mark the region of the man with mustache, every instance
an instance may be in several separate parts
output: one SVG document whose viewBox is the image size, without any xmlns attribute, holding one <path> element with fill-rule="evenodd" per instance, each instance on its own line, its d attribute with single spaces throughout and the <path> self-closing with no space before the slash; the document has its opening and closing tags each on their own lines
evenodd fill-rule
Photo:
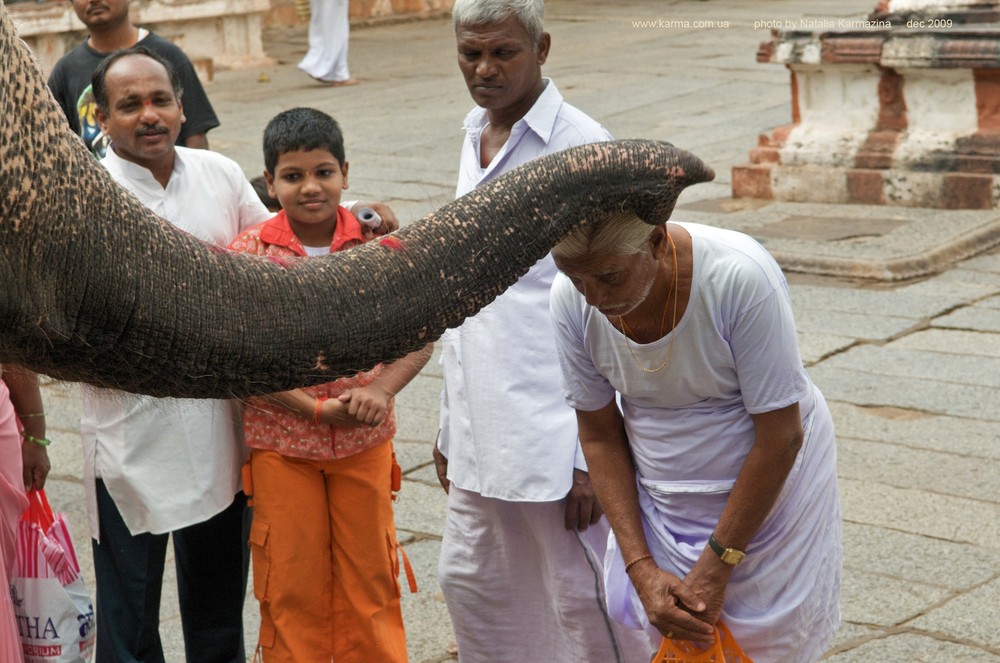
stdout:
<svg viewBox="0 0 1000 663">
<path fill-rule="evenodd" d="M 246 501 L 239 482 L 244 450 L 237 412 L 232 401 L 153 398 L 100 389 L 85 390 L 81 425 L 87 510 L 92 533 L 97 591 L 97 663 L 164 662 L 158 630 L 161 587 L 168 535 L 173 537 L 181 617 L 187 660 L 208 663 L 245 663 L 242 616 L 248 557 L 242 533 Z M 210 151 L 174 146 L 185 116 L 180 84 L 169 63 L 140 45 L 111 54 L 95 70 L 92 81 L 98 124 L 111 141 L 102 163 L 113 177 L 158 215 L 203 240 L 224 247 L 241 231 L 270 217 L 237 162 Z"/>
<path fill-rule="evenodd" d="M 71 0 L 76 15 L 89 31 L 87 39 L 61 58 L 51 72 L 48 83 L 53 95 L 65 114 L 72 130 L 83 138 L 86 145 L 99 159 L 104 156 L 108 139 L 101 131 L 96 119 L 94 99 L 91 88 L 91 76 L 102 59 L 116 50 L 139 44 L 169 61 L 179 76 L 184 95 L 186 120 L 182 125 L 176 143 L 187 147 L 208 148 L 207 132 L 220 124 L 189 59 L 176 45 L 144 28 L 137 27 L 131 21 L 129 14 L 130 0 Z"/>
<path fill-rule="evenodd" d="M 460 663 L 521 663 L 527 661 L 605 663 L 648 663 L 654 648 L 642 633 L 611 623 L 605 604 L 602 570 L 609 526 L 594 495 L 578 440 L 575 414 L 561 397 L 560 374 L 549 307 L 549 291 L 557 270 L 548 255 L 494 302 L 442 337 L 443 392 L 441 399 L 441 430 L 434 457 L 439 480 L 448 493 L 448 507 L 439 563 L 439 582 L 451 615 Z M 458 64 L 476 107 L 466 117 L 456 194 L 462 195 L 526 162 L 575 146 L 612 139 L 606 128 L 563 100 L 554 82 L 541 74 L 553 40 L 543 27 L 543 0 L 455 0 L 453 12 Z"/>
</svg>

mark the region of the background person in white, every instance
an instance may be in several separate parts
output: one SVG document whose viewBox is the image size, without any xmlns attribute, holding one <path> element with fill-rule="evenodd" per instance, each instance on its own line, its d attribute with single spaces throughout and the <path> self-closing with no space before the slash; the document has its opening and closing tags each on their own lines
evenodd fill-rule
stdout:
<svg viewBox="0 0 1000 663">
<path fill-rule="evenodd" d="M 242 528 L 245 503 L 239 480 L 244 450 L 237 413 L 231 400 L 159 399 L 106 390 L 85 390 L 82 422 L 85 488 L 92 535 L 97 585 L 97 662 L 164 661 L 158 630 L 161 585 L 168 533 L 173 533 L 186 660 L 202 663 L 244 663 L 242 611 L 246 574 Z M 167 63 L 139 46 L 110 55 L 95 71 L 93 85 L 99 125 L 112 142 L 102 163 L 115 179 L 161 217 L 201 239 L 225 247 L 242 230 L 270 217 L 237 163 L 219 154 L 174 146 L 183 118 L 178 80 Z"/>
<path fill-rule="evenodd" d="M 319 82 L 333 86 L 353 85 L 359 81 L 350 76 L 348 64 L 349 38 L 349 0 L 311 0 L 310 5 L 311 16 L 308 33 L 309 50 L 297 66 Z"/>
<path fill-rule="evenodd" d="M 452 618 L 460 660 L 466 663 L 523 663 L 531 661 L 648 662 L 652 649 L 643 634 L 613 625 L 606 612 L 600 571 L 609 528 L 594 497 L 578 443 L 574 415 L 561 398 L 558 367 L 548 305 L 549 289 L 557 270 L 547 256 L 491 305 L 442 338 L 442 362 L 444 370 L 440 437 L 435 459 L 439 477 L 450 497 L 439 566 L 439 580 Z M 612 139 L 603 127 L 563 100 L 554 83 L 540 75 L 549 51 L 550 36 L 541 30 L 544 7 L 542 0 L 457 0 L 453 10 L 460 67 L 477 108 L 467 115 L 457 190 L 458 197 L 501 174 L 535 158 L 582 144 Z"/>
</svg>

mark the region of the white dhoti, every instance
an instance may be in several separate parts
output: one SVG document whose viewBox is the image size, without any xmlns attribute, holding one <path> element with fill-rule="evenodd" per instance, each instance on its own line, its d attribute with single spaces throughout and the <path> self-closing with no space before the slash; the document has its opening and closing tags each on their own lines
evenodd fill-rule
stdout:
<svg viewBox="0 0 1000 663">
<path fill-rule="evenodd" d="M 805 434 L 803 446 L 772 511 L 747 547 L 745 561 L 733 570 L 721 617 L 747 655 L 759 663 L 807 663 L 818 660 L 830 643 L 840 623 L 839 598 L 842 567 L 841 521 L 836 478 L 836 449 L 831 416 L 818 390 L 813 411 L 803 422 Z M 659 567 L 683 579 L 688 574 L 712 535 L 734 482 L 658 482 L 638 478 L 639 501 L 648 544 Z M 611 616 L 628 626 L 647 628 L 652 638 L 657 636 L 627 575 L 616 541 L 612 535 L 604 565 Z"/>
<path fill-rule="evenodd" d="M 331 82 L 347 81 L 350 77 L 348 66 L 349 21 L 348 13 L 349 0 L 311 0 L 311 16 L 308 34 L 309 49 L 298 67 L 314 78 Z"/>
<path fill-rule="evenodd" d="M 489 498 L 452 486 L 449 493 L 448 510 L 438 572 L 440 584 L 449 608 L 461 663 L 524 663 L 535 660 L 550 663 L 647 663 L 655 649 L 642 630 L 630 630 L 612 621 L 607 611 L 602 578 L 603 557 L 607 543 L 608 526 L 605 518 L 583 532 L 567 531 L 564 526 L 565 500 L 550 502 L 511 502 Z"/>
</svg>

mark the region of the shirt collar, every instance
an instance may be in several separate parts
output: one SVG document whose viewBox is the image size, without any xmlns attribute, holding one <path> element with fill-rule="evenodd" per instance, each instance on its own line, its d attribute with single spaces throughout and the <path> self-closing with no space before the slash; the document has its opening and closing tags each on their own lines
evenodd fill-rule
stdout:
<svg viewBox="0 0 1000 663">
<path fill-rule="evenodd" d="M 152 183 L 159 187 L 161 186 L 149 169 L 134 162 L 124 159 L 117 154 L 112 143 L 108 147 L 102 161 L 112 166 L 131 180 Z M 185 157 L 184 152 L 187 148 L 174 146 L 174 165 L 171 177 L 183 175 L 185 167 Z"/>
<path fill-rule="evenodd" d="M 301 243 L 292 230 L 285 211 L 281 210 L 273 217 L 263 223 L 260 233 L 260 240 L 268 244 L 283 246 L 304 257 L 307 255 Z M 360 224 L 357 220 L 346 208 L 338 206 L 337 219 L 330 250 L 332 252 L 348 249 L 365 241 Z"/>
<path fill-rule="evenodd" d="M 514 124 L 511 131 L 512 135 L 530 129 L 547 145 L 552 134 L 559 110 L 563 102 L 563 97 L 551 79 L 543 77 L 545 86 L 540 96 L 526 114 Z M 464 128 L 471 135 L 478 137 L 482 130 L 488 123 L 488 117 L 486 109 L 477 106 L 468 113 L 464 122 Z"/>
</svg>

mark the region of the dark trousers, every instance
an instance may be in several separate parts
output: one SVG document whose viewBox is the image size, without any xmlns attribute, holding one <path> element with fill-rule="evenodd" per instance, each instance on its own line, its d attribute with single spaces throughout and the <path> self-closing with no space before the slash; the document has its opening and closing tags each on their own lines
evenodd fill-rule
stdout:
<svg viewBox="0 0 1000 663">
<path fill-rule="evenodd" d="M 242 615 L 249 559 L 244 532 L 247 500 L 241 491 L 229 507 L 209 520 L 172 532 L 174 548 L 180 612 L 187 661 L 201 663 L 245 663 Z M 96 489 L 100 528 L 100 544 L 92 540 L 95 567 L 97 632 L 96 663 L 165 663 L 158 629 L 162 581 L 168 535 L 146 533 L 134 536 L 128 530 L 103 481 L 97 480 Z"/>
</svg>

